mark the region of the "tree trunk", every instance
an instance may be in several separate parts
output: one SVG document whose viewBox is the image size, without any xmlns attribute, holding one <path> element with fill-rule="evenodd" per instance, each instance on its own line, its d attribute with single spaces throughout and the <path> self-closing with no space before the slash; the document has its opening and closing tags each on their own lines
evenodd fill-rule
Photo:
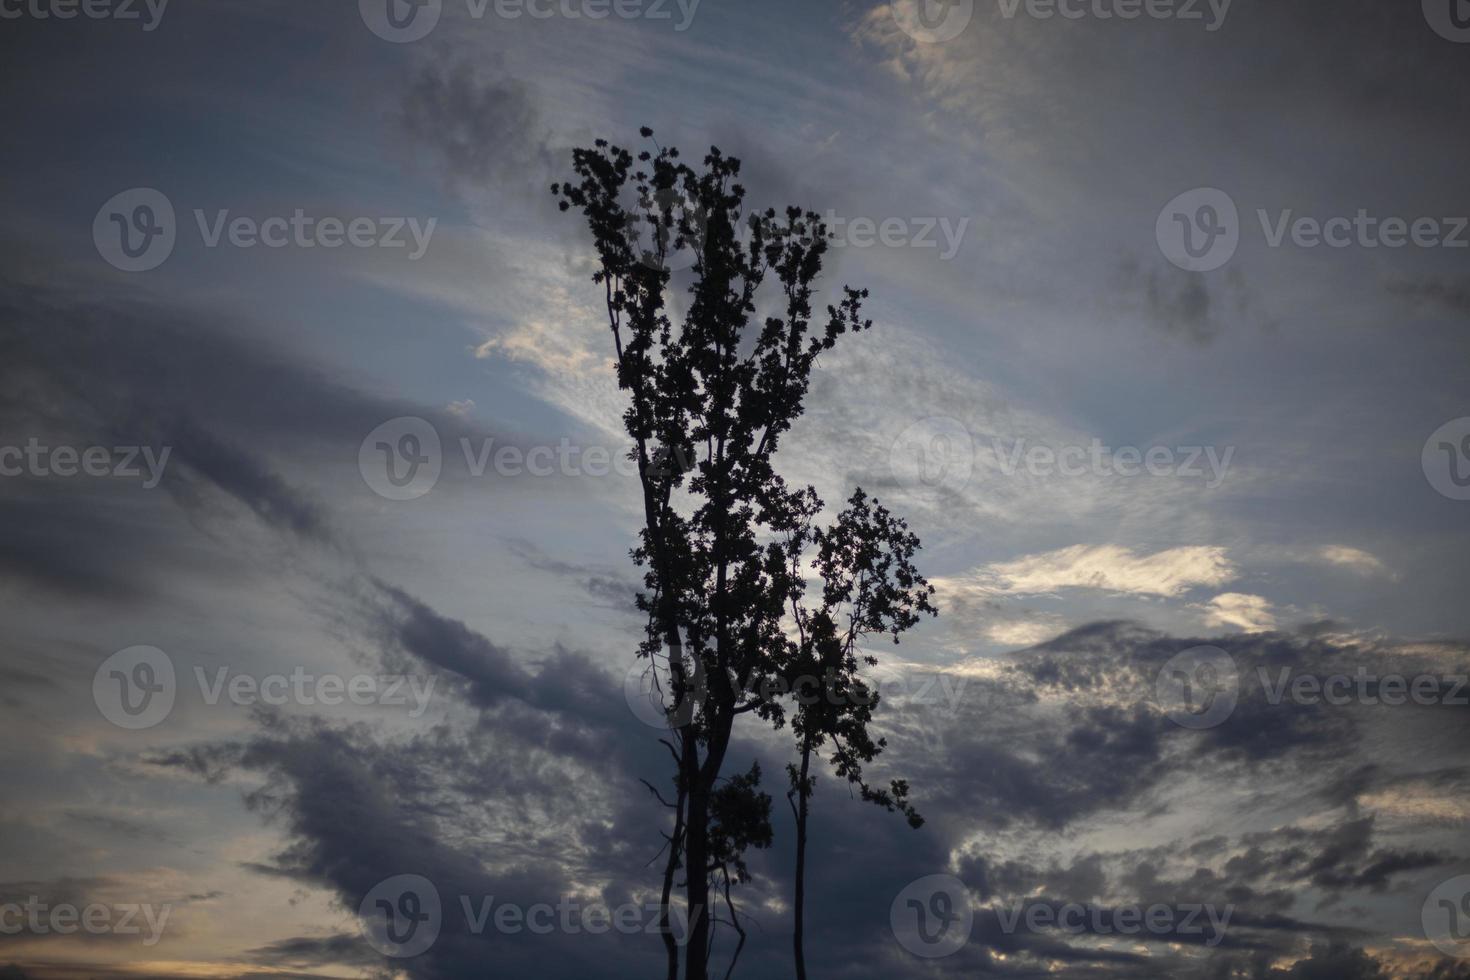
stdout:
<svg viewBox="0 0 1470 980">
<path fill-rule="evenodd" d="M 809 792 L 808 777 L 811 747 L 809 741 L 803 748 L 798 789 L 798 799 L 796 819 L 796 848 L 793 945 L 797 980 L 806 980 L 806 967 L 804 957 L 804 882 Z"/>
<path fill-rule="evenodd" d="M 659 925 L 666 951 L 667 961 L 667 980 L 678 980 L 679 963 L 678 946 L 670 926 L 670 906 L 676 872 L 684 848 L 685 814 L 687 792 L 681 765 L 676 805 L 676 817 L 674 829 L 670 839 L 670 851 L 664 872 L 661 892 Z"/>
<path fill-rule="evenodd" d="M 688 931 L 686 939 L 686 980 L 707 980 L 707 961 L 709 949 L 708 805 L 709 790 L 704 781 L 697 760 L 697 744 L 690 727 L 685 734 L 686 759 L 695 760 L 689 764 L 693 769 L 688 806 L 689 817 L 686 833 L 686 872 Z"/>
<path fill-rule="evenodd" d="M 709 884 L 710 866 L 708 844 L 709 802 L 727 750 L 734 720 L 733 703 L 719 698 L 720 703 L 712 705 L 707 754 L 702 764 L 698 763 L 697 742 L 692 726 L 685 729 L 686 758 L 693 760 L 686 837 L 687 904 L 690 923 L 685 974 L 686 980 L 708 980 L 708 963 L 712 925 L 712 910 Z M 712 695 L 707 704 L 718 699 Z"/>
</svg>

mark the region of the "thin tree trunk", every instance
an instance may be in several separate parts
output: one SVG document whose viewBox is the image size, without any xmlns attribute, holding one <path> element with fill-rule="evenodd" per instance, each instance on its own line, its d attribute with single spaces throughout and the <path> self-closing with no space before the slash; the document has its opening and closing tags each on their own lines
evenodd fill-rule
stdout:
<svg viewBox="0 0 1470 980">
<path fill-rule="evenodd" d="M 811 742 L 804 743 L 798 786 L 798 797 L 796 817 L 796 848 L 793 945 L 797 980 L 806 980 L 806 966 L 804 956 L 804 883 L 809 795 L 808 776 L 811 751 Z"/>
<path fill-rule="evenodd" d="M 685 980 L 708 980 L 707 963 L 709 940 L 708 814 L 709 792 L 696 761 L 688 764 L 693 770 L 689 798 L 689 813 L 686 837 L 686 876 L 688 927 Z M 696 760 L 697 741 L 690 726 L 685 731 L 686 759 Z"/>
<path fill-rule="evenodd" d="M 682 770 L 676 802 L 676 821 L 670 841 L 670 852 L 664 871 L 661 895 L 659 924 L 667 956 L 667 980 L 678 980 L 679 965 L 678 946 L 670 927 L 670 906 L 676 873 L 684 847 L 686 792 Z"/>
<path fill-rule="evenodd" d="M 723 888 L 726 906 L 731 918 L 731 923 L 739 938 L 723 980 L 731 980 L 736 964 L 746 942 L 746 933 L 738 920 L 738 915 L 731 898 L 731 885 L 728 868 L 723 869 L 724 884 Z"/>
<path fill-rule="evenodd" d="M 733 705 L 722 702 L 714 707 L 709 727 L 707 752 L 703 764 L 697 762 L 697 743 L 692 726 L 685 729 L 685 743 L 689 757 L 696 760 L 691 784 L 686 835 L 687 896 L 690 931 L 686 956 L 685 980 L 708 980 L 708 952 L 711 935 L 710 868 L 708 841 L 709 805 L 715 782 L 722 767 L 734 720 Z M 711 701 L 719 697 L 711 692 Z"/>
</svg>

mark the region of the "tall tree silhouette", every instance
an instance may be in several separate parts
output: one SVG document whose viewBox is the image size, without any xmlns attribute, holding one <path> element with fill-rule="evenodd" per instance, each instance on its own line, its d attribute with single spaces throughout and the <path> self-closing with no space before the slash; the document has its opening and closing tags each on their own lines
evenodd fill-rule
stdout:
<svg viewBox="0 0 1470 980">
<path fill-rule="evenodd" d="M 804 553 L 814 545 L 826 587 L 850 598 L 856 580 L 885 607 L 860 614 L 862 623 L 898 623 L 891 606 L 925 586 L 908 563 L 918 540 L 900 535 L 872 552 L 864 536 L 879 532 L 878 520 L 839 522 L 827 538 L 811 530 L 824 505 L 812 488 L 791 489 L 772 465 L 782 438 L 801 414 L 814 363 L 845 334 L 869 328 L 860 308 L 867 291 L 844 287 L 840 299 L 814 318 L 812 293 L 830 243 L 817 214 L 796 207 L 745 214 L 739 161 L 711 148 L 698 172 L 681 161 L 677 149 L 659 147 L 637 154 L 600 140 L 572 153 L 575 181 L 552 185 L 562 211 L 577 207 L 587 220 L 599 261 L 592 280 L 603 288 L 619 383 L 630 399 L 623 418 L 640 481 L 644 524 L 632 557 L 646 571 L 637 606 L 649 617 L 640 652 L 667 682 L 675 790 L 673 802 L 649 786 L 674 813 L 663 880 L 663 928 L 670 980 L 678 977 L 678 949 L 669 924 L 669 904 L 681 869 L 689 924 L 683 965 L 686 980 L 707 980 L 713 937 L 712 886 L 721 883 L 739 954 L 744 937 L 729 887 L 745 879 L 744 850 L 770 845 L 769 796 L 759 791 L 759 766 L 731 779 L 721 777 L 737 718 L 749 714 L 780 728 L 786 720 L 788 684 L 807 656 L 831 656 L 842 647 L 801 642 L 792 636 L 805 598 Z M 865 736 L 866 713 L 832 720 L 808 716 L 811 748 L 836 735 L 855 765 L 877 753 Z M 686 298 L 669 297 L 678 256 L 692 254 Z M 889 802 L 906 807 L 906 788 L 894 789 Z M 868 561 L 869 552 L 903 556 L 900 561 Z M 855 668 L 842 668 L 837 683 L 850 685 Z"/>
<path fill-rule="evenodd" d="M 857 787 L 863 800 L 903 813 L 916 830 L 924 821 L 908 800 L 908 782 L 894 779 L 886 789 L 873 787 L 864 780 L 863 765 L 874 760 L 886 746 L 886 739 L 874 740 L 867 728 L 881 697 L 859 675 L 860 664 L 877 665 L 876 657 L 858 654 L 858 643 L 867 635 L 888 634 L 894 640 L 918 622 L 921 613 L 937 614 L 930 601 L 934 590 L 911 564 L 920 542 L 905 524 L 858 488 L 829 530 L 813 532 L 816 554 L 815 565 L 822 582 L 821 598 L 811 609 L 795 594 L 790 606 L 798 637 L 789 680 L 797 705 L 792 721 L 800 761 L 788 765 L 789 794 L 796 826 L 793 954 L 797 979 L 807 978 L 804 946 L 806 855 L 811 800 L 817 778 L 811 767 L 813 755 L 831 742 L 830 760 L 837 775 Z"/>
</svg>

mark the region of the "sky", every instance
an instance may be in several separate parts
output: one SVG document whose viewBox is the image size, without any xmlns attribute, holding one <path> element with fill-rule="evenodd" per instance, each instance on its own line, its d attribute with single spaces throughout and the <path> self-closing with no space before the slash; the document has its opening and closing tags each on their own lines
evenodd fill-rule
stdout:
<svg viewBox="0 0 1470 980">
<path fill-rule="evenodd" d="M 0 376 L 0 589 L 9 628 L 0 649 L 0 980 L 153 977 L 646 977 L 662 970 L 662 945 L 645 925 L 659 886 L 665 812 L 643 784 L 668 780 L 669 758 L 639 689 L 636 541 L 642 517 L 590 235 L 548 192 L 591 141 L 738 156 L 751 206 L 816 210 L 835 234 L 820 286 L 868 288 L 872 326 L 825 355 L 776 466 L 832 503 L 861 486 L 910 522 L 940 615 L 873 653 L 886 751 L 873 773 L 908 780 L 925 825 L 917 831 L 823 777 L 814 808 L 806 949 L 814 978 L 1470 978 L 1470 602 L 1470 184 L 1470 9 L 1463 0 L 951 0 L 523 0 L 0 0 Z M 736 974 L 790 975 L 793 830 L 783 795 L 789 733 L 739 727 L 731 766 L 760 762 L 774 800 L 775 839 L 734 894 L 749 936 Z M 382 931 L 378 901 L 422 922 L 406 945 Z"/>
</svg>

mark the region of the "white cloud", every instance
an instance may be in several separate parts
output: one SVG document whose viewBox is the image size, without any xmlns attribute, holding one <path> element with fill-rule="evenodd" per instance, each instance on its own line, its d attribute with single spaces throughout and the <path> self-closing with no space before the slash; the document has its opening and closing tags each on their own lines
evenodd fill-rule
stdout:
<svg viewBox="0 0 1470 980">
<path fill-rule="evenodd" d="M 1075 546 L 992 564 L 974 572 L 966 579 L 945 580 L 946 587 L 957 590 L 971 590 L 986 594 L 1029 595 L 1049 594 L 1064 588 L 1087 588 L 1119 593 L 1173 597 L 1197 586 L 1218 586 L 1236 577 L 1236 567 L 1227 559 L 1224 548 L 1211 546 L 1185 546 L 1142 555 L 1119 545 Z"/>
<path fill-rule="evenodd" d="M 1202 607 L 1205 612 L 1205 621 L 1208 626 L 1238 627 L 1246 632 L 1261 632 L 1276 629 L 1276 619 L 1270 602 L 1262 596 L 1240 593 L 1225 593 L 1215 597 Z"/>
<path fill-rule="evenodd" d="M 1330 545 L 1319 549 L 1317 553 L 1319 558 L 1331 564 L 1337 565 L 1365 575 L 1382 574 L 1388 573 L 1388 568 L 1381 560 L 1366 551 L 1348 546 Z"/>
<path fill-rule="evenodd" d="M 987 638 L 1002 645 L 1029 646 L 1039 643 L 1056 636 L 1065 629 L 1058 617 L 1046 616 L 1037 618 L 994 622 L 985 628 Z"/>
</svg>

